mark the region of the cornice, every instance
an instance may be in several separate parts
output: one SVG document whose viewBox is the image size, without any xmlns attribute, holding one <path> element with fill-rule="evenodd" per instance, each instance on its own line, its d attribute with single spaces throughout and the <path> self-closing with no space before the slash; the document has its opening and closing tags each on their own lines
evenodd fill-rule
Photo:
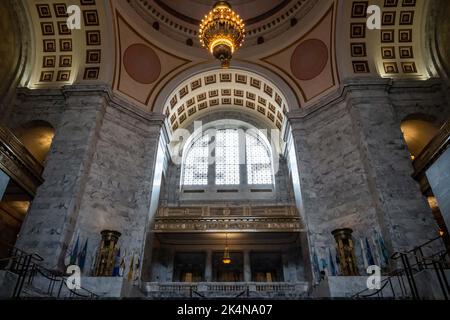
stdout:
<svg viewBox="0 0 450 320">
<path fill-rule="evenodd" d="M 340 103 L 347 101 L 348 98 L 357 99 L 375 99 L 388 96 L 392 94 L 406 91 L 404 90 L 427 92 L 435 92 L 442 91 L 443 87 L 443 83 L 441 79 L 437 78 L 433 78 L 425 81 L 421 80 L 396 80 L 380 78 L 371 78 L 353 78 L 345 79 L 337 90 L 322 98 L 308 107 L 288 112 L 288 121 L 304 119 L 311 117 L 320 112 L 326 111 L 330 108 Z"/>
</svg>

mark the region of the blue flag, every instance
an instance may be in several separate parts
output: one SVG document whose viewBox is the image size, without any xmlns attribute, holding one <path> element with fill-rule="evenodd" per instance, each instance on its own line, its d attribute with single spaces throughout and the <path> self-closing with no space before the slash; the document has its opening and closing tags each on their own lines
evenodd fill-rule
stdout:
<svg viewBox="0 0 450 320">
<path fill-rule="evenodd" d="M 386 247 L 383 239 L 380 233 L 377 232 L 377 238 L 381 253 L 382 260 L 384 264 L 384 266 L 387 266 L 389 263 L 389 256 L 388 251 Z"/>
<path fill-rule="evenodd" d="M 319 263 L 318 258 L 314 247 L 313 252 L 313 264 L 314 274 L 315 274 L 317 279 L 320 279 L 320 274 Z"/>
<path fill-rule="evenodd" d="M 75 245 L 71 253 L 70 261 L 70 265 L 77 265 L 78 252 L 79 242 L 79 236 L 78 234 L 77 239 Z"/>
<path fill-rule="evenodd" d="M 374 257 L 373 257 L 369 242 L 366 236 L 365 240 L 366 244 L 366 252 L 367 260 L 369 265 L 375 265 Z"/>
<path fill-rule="evenodd" d="M 115 261 L 113 271 L 112 277 L 116 277 L 120 276 L 120 268 L 121 260 L 120 247 L 117 251 L 116 258 L 115 256 Z"/>
<path fill-rule="evenodd" d="M 331 276 L 336 276 L 337 274 L 337 272 L 334 262 L 331 251 L 330 247 L 329 249 L 329 253 L 330 267 Z"/>
<path fill-rule="evenodd" d="M 86 239 L 84 246 L 82 250 L 79 255 L 78 265 L 79 265 L 81 271 L 83 271 L 85 264 L 87 252 L 88 243 L 88 239 Z"/>
</svg>

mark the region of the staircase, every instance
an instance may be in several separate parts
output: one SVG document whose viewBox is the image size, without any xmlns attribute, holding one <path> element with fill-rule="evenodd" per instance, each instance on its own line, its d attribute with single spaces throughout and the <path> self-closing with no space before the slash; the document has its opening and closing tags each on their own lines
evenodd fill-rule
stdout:
<svg viewBox="0 0 450 320">
<path fill-rule="evenodd" d="M 431 246 L 436 245 L 438 241 L 442 241 L 442 237 L 438 237 L 427 242 L 409 251 L 403 252 L 396 252 L 391 257 L 392 265 L 399 265 L 400 267 L 389 274 L 381 282 L 380 289 L 376 290 L 365 289 L 352 296 L 353 299 L 391 299 L 402 300 L 406 299 L 411 300 L 450 300 L 450 285 L 448 279 L 450 275 L 450 259 L 448 250 L 441 250 L 425 256 L 424 252 Z"/>
<path fill-rule="evenodd" d="M 23 299 L 37 298 L 48 299 L 98 299 L 99 296 L 88 290 L 83 288 L 77 289 L 72 289 L 67 286 L 67 276 L 58 272 L 50 270 L 40 265 L 43 260 L 43 258 L 36 254 L 30 254 L 14 247 L 10 247 L 10 252 L 7 258 L 0 259 L 0 266 L 2 270 L 2 279 L 4 287 L 9 286 L 11 288 L 2 288 L 2 295 L 10 291 L 10 295 L 2 298 Z"/>
</svg>

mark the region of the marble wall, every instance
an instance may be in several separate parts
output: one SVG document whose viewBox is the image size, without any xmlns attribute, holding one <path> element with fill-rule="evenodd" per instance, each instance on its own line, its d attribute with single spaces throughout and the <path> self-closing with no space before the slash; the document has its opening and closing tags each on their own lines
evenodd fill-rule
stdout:
<svg viewBox="0 0 450 320">
<path fill-rule="evenodd" d="M 74 246 L 76 239 L 80 238 L 79 251 L 83 248 L 88 239 L 85 274 L 89 273 L 93 257 L 100 240 L 100 231 L 104 229 L 114 229 L 122 233 L 119 245 L 130 254 L 134 253 L 140 257 L 146 227 L 148 223 L 153 171 L 163 116 L 142 113 L 131 111 L 133 107 L 120 100 L 112 99 L 109 91 L 105 87 L 73 86 L 67 88 L 62 92 L 55 91 L 38 93 L 24 90 L 17 101 L 17 110 L 11 117 L 10 123 L 13 128 L 29 120 L 46 120 L 55 127 L 56 132 L 49 155 L 46 160 L 44 174 L 45 182 L 39 189 L 22 228 L 17 245 L 26 251 L 37 252 L 44 257 L 46 266 L 55 269 L 61 269 L 68 254 Z"/>
<path fill-rule="evenodd" d="M 327 260 L 327 249 L 331 249 L 334 255 L 334 240 L 331 234 L 332 229 L 347 227 L 352 228 L 361 275 L 365 274 L 359 241 L 368 238 L 376 262 L 382 257 L 373 243 L 376 233 L 381 234 L 390 253 L 400 250 L 409 249 L 437 236 L 437 226 L 418 185 L 411 176 L 413 169 L 400 128 L 400 121 L 411 112 L 424 111 L 438 116 L 444 119 L 445 115 L 442 111 L 449 107 L 439 86 L 434 86 L 433 82 L 391 83 L 385 80 L 362 81 L 349 81 L 344 85 L 339 97 L 334 97 L 328 101 L 322 101 L 310 110 L 291 113 L 289 117 L 297 158 L 303 208 L 307 226 L 312 256 L 314 249 L 318 256 Z M 408 101 L 408 91 L 411 102 L 415 101 L 414 107 L 405 106 Z M 420 93 L 422 98 L 415 99 Z"/>
<path fill-rule="evenodd" d="M 343 227 L 353 228 L 361 276 L 364 272 L 359 241 L 368 238 L 372 245 L 376 232 L 381 234 L 390 252 L 411 248 L 437 235 L 437 226 L 417 183 L 410 177 L 413 170 L 400 128 L 401 120 L 409 114 L 419 112 L 431 114 L 443 121 L 448 115 L 448 106 L 439 84 L 433 81 L 411 82 L 406 83 L 364 79 L 359 81 L 347 81 L 337 95 L 320 101 L 309 109 L 290 112 L 289 119 L 299 176 L 296 194 L 302 217 L 305 221 L 310 250 L 302 250 L 305 257 L 314 253 L 327 261 L 330 252 L 335 255 L 332 230 Z M 40 188 L 23 225 L 17 245 L 27 251 L 40 252 L 49 268 L 61 269 L 65 259 L 79 236 L 81 249 L 88 239 L 87 259 L 84 273 L 88 276 L 102 229 L 114 229 L 122 233 L 119 243 L 128 265 L 131 255 L 141 258 L 144 247 L 152 244 L 147 235 L 151 219 L 150 210 L 158 146 L 164 116 L 144 113 L 111 94 L 105 86 L 72 86 L 59 90 L 21 90 L 8 124 L 13 129 L 30 120 L 45 120 L 55 127 L 56 133 L 50 152 L 45 164 L 44 183 Z M 164 178 L 165 192 L 161 199 L 166 204 L 178 201 L 172 187 L 179 183 L 179 169 L 168 167 L 169 174 Z M 293 201 L 294 188 L 288 184 L 278 199 L 282 201 Z M 283 162 L 282 175 L 277 182 L 281 186 L 289 180 L 287 164 Z M 309 279 L 310 266 L 306 264 L 299 274 Z M 379 260 L 380 256 L 374 247 L 375 258 Z M 160 276 L 167 275 L 167 269 Z"/>
<path fill-rule="evenodd" d="M 427 178 L 435 196 L 439 205 L 444 220 L 447 227 L 450 226 L 450 149 L 447 149 L 431 167 L 426 171 Z"/>
<path fill-rule="evenodd" d="M 58 269 L 62 267 L 65 254 L 76 222 L 83 192 L 95 149 L 98 131 L 101 125 L 107 104 L 106 96 L 102 90 L 85 92 L 72 88 L 65 93 L 66 97 L 59 92 L 53 91 L 48 93 L 36 91 L 22 93 L 17 103 L 17 110 L 12 117 L 11 124 L 15 126 L 31 120 L 45 120 L 52 124 L 56 130 L 50 151 L 45 162 L 45 170 L 43 174 L 45 181 L 38 191 L 23 225 L 16 245 L 28 252 L 37 252 L 45 258 L 45 264 L 50 268 Z"/>
</svg>

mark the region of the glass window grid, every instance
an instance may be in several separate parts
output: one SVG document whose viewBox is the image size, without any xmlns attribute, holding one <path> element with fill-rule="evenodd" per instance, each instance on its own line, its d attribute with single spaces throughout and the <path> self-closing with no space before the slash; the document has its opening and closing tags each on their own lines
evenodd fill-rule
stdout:
<svg viewBox="0 0 450 320">
<path fill-rule="evenodd" d="M 239 141 L 239 133 L 238 129 L 221 129 L 216 131 L 215 142 L 215 185 L 236 185 L 240 184 L 240 169 L 239 158 L 240 154 Z M 248 185 L 267 185 L 273 183 L 273 173 L 270 153 L 265 143 L 260 137 L 246 133 L 245 140 L 245 154 L 246 161 L 245 166 L 247 178 Z M 208 177 L 209 135 L 205 134 L 194 142 L 188 151 L 185 159 L 183 173 L 183 185 L 208 185 Z"/>
</svg>

